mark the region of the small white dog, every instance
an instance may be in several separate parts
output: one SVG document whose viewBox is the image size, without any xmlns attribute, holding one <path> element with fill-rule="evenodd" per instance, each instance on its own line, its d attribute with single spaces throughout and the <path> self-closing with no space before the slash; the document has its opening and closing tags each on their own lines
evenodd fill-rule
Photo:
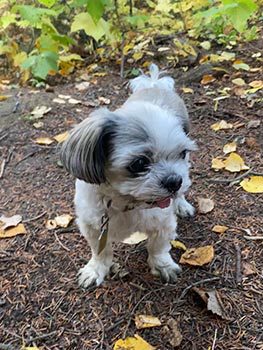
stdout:
<svg viewBox="0 0 263 350">
<path fill-rule="evenodd" d="M 176 237 L 177 218 L 175 214 L 185 216 L 194 214 L 194 208 L 185 199 L 184 195 L 191 183 L 189 176 L 189 152 L 196 149 L 195 142 L 188 137 L 189 127 L 189 120 L 187 111 L 183 101 L 175 92 L 173 79 L 169 77 L 160 78 L 158 67 L 151 64 L 150 77 L 142 75 L 132 80 L 130 84 L 133 93 L 121 107 L 113 112 L 105 108 L 97 110 L 73 129 L 69 137 L 62 146 L 61 159 L 66 169 L 77 178 L 75 200 L 77 222 L 81 232 L 89 242 L 92 252 L 92 259 L 80 270 L 79 284 L 85 288 L 93 284 L 99 285 L 103 282 L 113 263 L 112 242 L 122 241 L 136 231 L 146 232 L 148 238 L 147 247 L 149 265 L 153 274 L 161 276 L 165 281 L 174 282 L 181 269 L 173 260 L 170 254 L 170 241 Z"/>
</svg>

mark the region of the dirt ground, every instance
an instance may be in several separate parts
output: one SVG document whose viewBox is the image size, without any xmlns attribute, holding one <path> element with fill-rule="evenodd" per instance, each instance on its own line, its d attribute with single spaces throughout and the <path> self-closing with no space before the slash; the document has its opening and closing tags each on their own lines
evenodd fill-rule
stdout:
<svg viewBox="0 0 263 350">
<path fill-rule="evenodd" d="M 115 260 L 128 272 L 124 277 L 112 276 L 98 289 L 83 290 L 77 284 L 76 276 L 78 269 L 86 263 L 90 256 L 89 247 L 74 223 L 67 228 L 50 231 L 45 228 L 45 221 L 61 214 L 74 214 L 73 202 L 74 180 L 59 164 L 58 149 L 56 143 L 46 146 L 36 144 L 35 139 L 40 136 L 51 137 L 67 130 L 74 124 L 84 119 L 95 108 L 86 103 L 102 96 L 111 100 L 109 108 L 113 109 L 124 101 L 128 94 L 124 81 L 119 78 L 117 70 L 112 69 L 107 76 L 95 79 L 86 91 L 79 92 L 73 83 L 56 85 L 53 92 L 28 88 L 9 90 L 13 97 L 1 103 L 0 132 L 0 162 L 5 161 L 1 182 L 0 212 L 8 216 L 21 213 L 28 234 L 0 240 L 0 291 L 0 349 L 20 349 L 22 345 L 38 347 L 43 350 L 54 349 L 112 349 L 116 340 L 137 333 L 158 350 L 167 350 L 175 348 L 171 345 L 172 331 L 165 332 L 165 325 L 171 317 L 177 321 L 183 338 L 179 349 L 213 349 L 242 350 L 263 349 L 263 313 L 262 256 L 263 240 L 254 238 L 263 235 L 263 195 L 247 193 L 237 184 L 232 185 L 228 180 L 240 175 L 223 171 L 216 173 L 211 167 L 211 159 L 222 154 L 222 148 L 225 143 L 236 140 L 238 144 L 238 152 L 255 173 L 263 173 L 262 154 L 263 124 L 262 93 L 258 92 L 252 101 L 233 94 L 228 98 L 219 100 L 216 110 L 214 102 L 218 89 L 233 85 L 230 80 L 239 76 L 240 72 L 234 72 L 230 79 L 227 74 L 206 87 L 195 82 L 186 84 L 194 90 L 193 94 L 179 92 L 185 100 L 192 120 L 191 136 L 198 142 L 199 150 L 192 155 L 192 175 L 193 183 L 188 198 L 196 207 L 198 197 L 212 198 L 216 204 L 214 210 L 207 214 L 196 213 L 194 218 L 180 220 L 178 230 L 180 240 L 188 247 L 197 247 L 212 244 L 215 249 L 215 257 L 211 263 L 202 267 L 183 266 L 183 273 L 176 284 L 164 284 L 150 274 L 146 261 L 147 255 L 144 242 L 137 245 L 119 244 L 115 251 Z M 216 289 L 220 295 L 224 316 L 220 317 L 210 312 L 193 291 L 192 286 Z M 149 314 L 159 317 L 164 326 L 137 331 L 134 322 L 135 314 Z M 40 105 L 51 106 L 51 111 L 40 120 L 45 124 L 37 130 L 28 116 L 34 107 Z M 77 105 L 59 104 L 51 101 L 60 94 L 69 95 L 83 102 Z M 237 128 L 215 132 L 209 126 L 222 119 L 235 124 Z M 214 233 L 211 229 L 216 224 L 229 226 L 229 230 L 223 234 Z M 243 72 L 242 77 L 250 81 L 259 79 L 259 72 Z M 248 121 L 261 119 L 261 127 L 248 128 Z M 172 255 L 177 262 L 183 251 L 172 249 Z M 248 47 L 240 53 L 241 58 L 249 52 Z M 18 101 L 17 113 L 11 112 Z M 257 68 L 252 58 L 248 63 Z"/>
</svg>

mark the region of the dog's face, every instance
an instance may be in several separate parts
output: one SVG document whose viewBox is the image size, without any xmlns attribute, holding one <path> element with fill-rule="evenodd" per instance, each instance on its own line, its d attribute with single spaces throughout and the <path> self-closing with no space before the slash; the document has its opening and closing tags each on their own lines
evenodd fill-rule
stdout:
<svg viewBox="0 0 263 350">
<path fill-rule="evenodd" d="M 106 109 L 98 110 L 76 127 L 62 147 L 61 159 L 68 171 L 78 178 L 87 182 L 111 187 L 114 192 L 124 196 L 132 197 L 134 201 L 150 203 L 160 207 L 168 206 L 171 198 L 184 193 L 190 185 L 189 172 L 189 152 L 196 148 L 195 144 L 186 134 L 184 122 L 185 118 L 179 118 L 172 116 L 169 112 L 149 103 L 133 102 L 112 113 Z"/>
</svg>

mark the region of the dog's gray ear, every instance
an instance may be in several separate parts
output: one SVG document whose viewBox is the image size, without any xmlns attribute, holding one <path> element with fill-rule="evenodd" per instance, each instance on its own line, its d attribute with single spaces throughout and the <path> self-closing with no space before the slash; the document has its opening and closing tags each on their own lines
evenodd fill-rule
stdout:
<svg viewBox="0 0 263 350">
<path fill-rule="evenodd" d="M 62 163 L 69 173 L 73 174 L 77 178 L 93 184 L 100 184 L 106 182 L 105 170 L 105 166 L 112 149 L 113 145 L 112 141 L 116 133 L 117 123 L 117 117 L 112 113 L 106 109 L 100 109 L 92 114 L 73 129 L 68 139 L 63 144 L 61 150 L 61 159 Z"/>
</svg>

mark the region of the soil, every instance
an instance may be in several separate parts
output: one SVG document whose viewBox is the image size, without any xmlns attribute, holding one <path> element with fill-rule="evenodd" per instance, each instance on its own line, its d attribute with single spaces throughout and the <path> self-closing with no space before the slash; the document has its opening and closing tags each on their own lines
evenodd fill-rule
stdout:
<svg viewBox="0 0 263 350">
<path fill-rule="evenodd" d="M 166 325 L 172 317 L 176 321 L 183 339 L 178 349 L 215 349 L 242 350 L 263 349 L 263 310 L 262 259 L 263 195 L 245 192 L 240 186 L 228 180 L 241 175 L 222 171 L 216 173 L 211 167 L 211 159 L 222 154 L 223 144 L 236 140 L 238 144 L 238 152 L 254 172 L 262 174 L 263 111 L 262 106 L 262 92 L 258 91 L 249 99 L 234 95 L 231 80 L 240 76 L 247 81 L 259 80 L 260 72 L 242 72 L 233 70 L 209 85 L 203 85 L 198 82 L 187 83 L 194 93 L 183 93 L 179 86 L 178 91 L 184 98 L 192 120 L 191 136 L 198 142 L 199 150 L 192 154 L 192 174 L 193 184 L 187 198 L 197 207 L 197 197 L 212 198 L 216 204 L 214 210 L 206 214 L 197 213 L 192 219 L 180 219 L 178 227 L 179 238 L 187 247 L 214 246 L 215 256 L 212 262 L 201 267 L 183 266 L 183 272 L 176 284 L 164 284 L 150 274 L 146 261 L 147 255 L 144 242 L 135 245 L 117 244 L 115 251 L 115 259 L 127 273 L 110 276 L 101 287 L 84 290 L 77 285 L 77 271 L 90 259 L 90 250 L 86 241 L 80 235 L 75 222 L 67 228 L 47 230 L 45 226 L 46 221 L 64 213 L 73 215 L 74 179 L 60 166 L 57 144 L 39 145 L 34 141 L 41 136 L 51 137 L 65 131 L 88 116 L 94 108 L 87 104 L 102 96 L 111 100 L 109 108 L 113 109 L 122 103 L 128 95 L 128 90 L 117 70 L 111 69 L 107 76 L 93 79 L 87 91 L 78 92 L 73 82 L 54 86 L 54 93 L 28 87 L 7 91 L 13 96 L 1 103 L 0 132 L 0 146 L 2 170 L 1 185 L 0 212 L 8 216 L 21 214 L 28 234 L 0 240 L 1 277 L 0 284 L 0 349 L 20 349 L 22 345 L 38 347 L 42 349 L 112 349 L 117 339 L 138 334 L 158 350 L 173 349 L 176 342 Z M 193 286 L 217 291 L 224 316 L 213 314 L 193 290 Z M 164 325 L 137 331 L 133 318 L 138 314 L 156 315 Z M 43 126 L 37 130 L 34 126 L 32 118 L 28 117 L 33 108 L 40 105 L 51 106 L 51 110 L 41 119 Z M 249 57 L 253 48 L 247 46 L 239 49 L 238 57 L 255 68 L 260 67 L 260 63 Z M 83 102 L 76 105 L 56 103 L 52 100 L 60 94 L 68 95 Z M 210 125 L 222 119 L 234 124 L 236 128 L 215 132 Z M 215 102 L 219 90 L 227 86 L 231 87 L 230 97 Z M 217 224 L 229 226 L 228 230 L 223 234 L 212 232 L 212 227 Z M 261 119 L 261 125 L 256 128 L 248 128 L 248 121 Z M 172 248 L 173 258 L 178 261 L 183 251 Z"/>
</svg>

